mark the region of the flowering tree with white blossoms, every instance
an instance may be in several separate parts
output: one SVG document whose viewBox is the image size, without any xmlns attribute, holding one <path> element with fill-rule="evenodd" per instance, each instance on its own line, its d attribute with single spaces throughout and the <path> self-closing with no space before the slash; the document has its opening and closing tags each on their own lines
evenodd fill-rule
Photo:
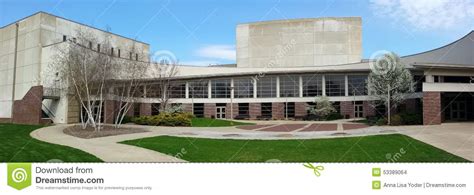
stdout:
<svg viewBox="0 0 474 195">
<path fill-rule="evenodd" d="M 414 93 L 414 83 L 413 78 L 410 72 L 406 67 L 401 61 L 399 56 L 393 52 L 389 52 L 382 55 L 375 59 L 371 64 L 371 72 L 368 78 L 368 90 L 369 94 L 377 99 L 378 104 L 382 104 L 386 106 L 388 113 L 388 123 L 390 126 L 391 109 L 396 107 L 402 103 L 406 98 L 408 93 Z"/>
</svg>

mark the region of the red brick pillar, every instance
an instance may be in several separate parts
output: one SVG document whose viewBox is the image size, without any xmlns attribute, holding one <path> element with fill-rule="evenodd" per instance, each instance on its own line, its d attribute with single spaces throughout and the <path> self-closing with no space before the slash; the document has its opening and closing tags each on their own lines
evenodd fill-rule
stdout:
<svg viewBox="0 0 474 195">
<path fill-rule="evenodd" d="M 182 105 L 184 112 L 193 113 L 193 107 L 192 106 L 194 105 L 190 104 L 182 104 Z"/>
<path fill-rule="evenodd" d="M 352 102 L 350 101 L 344 101 L 340 102 L 340 107 L 341 115 L 345 118 L 347 114 L 350 118 L 354 118 L 354 106 Z"/>
<path fill-rule="evenodd" d="M 285 119 L 284 111 L 285 105 L 285 103 L 281 102 L 273 102 L 272 105 L 272 117 L 273 119 L 277 119 L 282 120 L 280 119 Z"/>
<path fill-rule="evenodd" d="M 141 103 L 140 106 L 140 116 L 151 116 L 151 103 Z"/>
<path fill-rule="evenodd" d="M 113 100 L 105 100 L 104 103 L 104 122 L 108 124 L 112 124 L 116 121 L 114 121 L 115 118 L 116 108 L 118 108 L 117 102 Z"/>
<path fill-rule="evenodd" d="M 238 114 L 238 105 L 237 103 L 233 103 L 232 106 L 232 110 L 231 107 L 231 103 L 227 103 L 226 106 L 226 118 L 228 119 L 235 118 Z M 232 116 L 231 114 L 232 111 Z"/>
<path fill-rule="evenodd" d="M 375 116 L 376 114 L 376 105 L 372 102 L 368 101 L 364 101 L 363 104 L 364 113 L 364 117 L 368 117 Z"/>
<path fill-rule="evenodd" d="M 15 100 L 13 104 L 12 123 L 28 124 L 40 124 L 41 122 L 42 109 L 43 87 L 41 86 L 33 86 L 29 90 L 21 100 Z"/>
<path fill-rule="evenodd" d="M 133 117 L 134 113 L 134 110 L 135 106 L 138 106 L 134 103 L 129 103 L 128 108 L 129 106 L 129 109 L 126 114 L 126 116 L 131 117 Z"/>
<path fill-rule="evenodd" d="M 251 119 L 255 119 L 259 116 L 261 116 L 261 103 L 249 103 L 249 114 Z"/>
<path fill-rule="evenodd" d="M 423 124 L 426 125 L 437 125 L 441 124 L 442 120 L 441 105 L 441 93 L 439 92 L 423 92 Z"/>
<path fill-rule="evenodd" d="M 307 103 L 305 102 L 295 102 L 295 116 L 298 117 L 303 117 L 307 115 Z"/>
<path fill-rule="evenodd" d="M 214 103 L 205 103 L 204 106 L 204 117 L 209 118 L 215 118 L 216 116 L 216 104 Z"/>
</svg>

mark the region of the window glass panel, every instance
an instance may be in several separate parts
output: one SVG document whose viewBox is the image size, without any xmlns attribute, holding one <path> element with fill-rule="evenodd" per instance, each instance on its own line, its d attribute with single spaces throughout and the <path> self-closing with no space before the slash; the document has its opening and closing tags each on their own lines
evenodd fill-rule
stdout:
<svg viewBox="0 0 474 195">
<path fill-rule="evenodd" d="M 231 92 L 231 80 L 229 79 L 220 79 L 218 80 L 213 80 L 211 81 L 212 91 L 212 98 L 230 98 Z"/>
<path fill-rule="evenodd" d="M 206 80 L 202 80 L 198 81 L 193 81 L 189 82 L 189 94 L 190 98 L 208 98 L 208 81 Z"/>
<path fill-rule="evenodd" d="M 262 77 L 257 80 L 257 97 L 262 98 L 272 97 L 276 97 L 276 81 L 277 81 L 276 77 L 272 76 L 264 76 L 266 77 Z"/>
<path fill-rule="evenodd" d="M 234 97 L 237 98 L 253 98 L 253 92 L 254 88 L 252 78 L 235 78 L 234 81 Z"/>
<path fill-rule="evenodd" d="M 284 75 L 280 76 L 280 97 L 299 97 L 299 76 L 291 75 Z"/>
<path fill-rule="evenodd" d="M 186 93 L 186 83 L 184 82 L 171 82 L 168 92 L 169 97 L 172 98 L 187 98 L 185 97 Z"/>
<path fill-rule="evenodd" d="M 366 84 L 368 76 L 364 75 L 349 75 L 348 78 L 348 92 L 350 96 L 354 96 L 367 95 L 367 89 Z"/>
<path fill-rule="evenodd" d="M 326 95 L 329 96 L 345 96 L 345 76 L 343 75 L 327 75 L 326 77 L 325 75 L 326 85 Z"/>
<path fill-rule="evenodd" d="M 322 77 L 319 75 L 313 74 L 311 75 L 304 75 L 302 76 L 303 88 L 303 97 L 309 97 L 322 96 Z"/>
<path fill-rule="evenodd" d="M 161 96 L 161 89 L 160 85 L 156 84 L 150 84 L 152 85 L 147 85 L 146 88 L 146 97 L 149 98 L 160 98 Z"/>
</svg>

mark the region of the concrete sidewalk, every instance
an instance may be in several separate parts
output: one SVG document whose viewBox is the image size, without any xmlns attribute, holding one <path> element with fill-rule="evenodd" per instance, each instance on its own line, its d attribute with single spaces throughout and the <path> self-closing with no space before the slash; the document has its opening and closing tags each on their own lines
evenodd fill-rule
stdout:
<svg viewBox="0 0 474 195">
<path fill-rule="evenodd" d="M 143 148 L 122 144 L 117 143 L 112 138 L 109 142 L 107 139 L 83 139 L 64 134 L 62 130 L 68 126 L 65 125 L 59 125 L 55 126 L 50 126 L 33 131 L 30 135 L 34 138 L 43 141 L 56 144 L 68 146 L 82 150 L 96 156 L 106 162 L 185 162 L 184 160 L 180 159 L 154 151 Z"/>
<path fill-rule="evenodd" d="M 267 140 L 333 138 L 401 133 L 409 136 L 469 160 L 474 161 L 474 123 L 446 123 L 446 124 L 430 126 L 407 126 L 385 127 L 372 126 L 372 127 L 350 130 L 322 131 L 302 132 L 304 131 L 282 132 L 259 131 L 239 129 L 235 127 L 164 127 L 146 126 L 145 129 L 150 132 L 119 135 L 89 139 L 83 139 L 64 134 L 62 130 L 68 126 L 64 125 L 52 126 L 39 129 L 32 132 L 31 136 L 37 139 L 48 142 L 73 147 L 84 151 L 90 153 L 107 162 L 185 162 L 184 160 L 154 151 L 138 147 L 117 143 L 123 141 L 165 135 L 194 138 L 231 139 L 250 139 Z M 138 127 L 134 125 L 125 125 L 122 127 Z"/>
</svg>

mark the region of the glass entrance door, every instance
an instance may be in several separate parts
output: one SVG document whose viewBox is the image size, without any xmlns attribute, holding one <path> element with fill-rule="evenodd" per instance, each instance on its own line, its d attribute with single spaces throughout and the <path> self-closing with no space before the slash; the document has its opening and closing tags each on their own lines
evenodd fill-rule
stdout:
<svg viewBox="0 0 474 195">
<path fill-rule="evenodd" d="M 467 120 L 467 106 L 465 101 L 455 101 L 451 103 L 451 120 L 458 121 Z"/>
<path fill-rule="evenodd" d="M 216 107 L 216 118 L 221 119 L 225 119 L 226 117 L 226 107 Z"/>
</svg>

